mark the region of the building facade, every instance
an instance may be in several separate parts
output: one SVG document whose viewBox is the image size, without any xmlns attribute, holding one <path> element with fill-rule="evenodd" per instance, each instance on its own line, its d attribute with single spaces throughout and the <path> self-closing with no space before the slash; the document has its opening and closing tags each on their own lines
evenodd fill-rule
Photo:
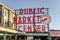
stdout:
<svg viewBox="0 0 60 40">
<path fill-rule="evenodd" d="M 12 39 L 10 38 L 14 39 L 12 38 L 16 39 L 13 37 L 16 35 L 17 31 L 16 32 L 17 27 L 16 29 L 16 24 L 13 24 L 13 19 L 15 16 L 16 15 L 15 12 L 6 6 L 4 4 L 0 3 L 0 40 L 7 40 L 5 39 L 10 40 Z"/>
</svg>

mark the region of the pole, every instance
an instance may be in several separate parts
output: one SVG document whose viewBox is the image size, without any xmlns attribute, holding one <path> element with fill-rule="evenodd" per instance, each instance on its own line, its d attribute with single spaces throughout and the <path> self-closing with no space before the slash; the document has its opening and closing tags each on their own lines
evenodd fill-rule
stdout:
<svg viewBox="0 0 60 40">
<path fill-rule="evenodd" d="M 47 24 L 48 32 L 48 40 L 50 40 L 50 34 L 49 23 Z M 47 9 L 47 15 L 49 15 L 49 8 L 45 8 Z"/>
<path fill-rule="evenodd" d="M 4 33 L 4 40 L 6 40 L 6 33 Z"/>
<path fill-rule="evenodd" d="M 17 21 L 15 24 L 15 28 L 17 31 Z M 16 10 L 15 11 L 15 17 L 17 17 Z M 16 20 L 17 20 L 17 19 L 16 18 Z"/>
<path fill-rule="evenodd" d="M 17 40 L 17 33 L 15 36 L 15 40 Z"/>
</svg>

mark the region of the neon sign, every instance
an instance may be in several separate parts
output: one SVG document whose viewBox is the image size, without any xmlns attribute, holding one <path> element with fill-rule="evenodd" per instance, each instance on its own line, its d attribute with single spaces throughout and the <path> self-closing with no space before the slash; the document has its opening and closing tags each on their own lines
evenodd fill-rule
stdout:
<svg viewBox="0 0 60 40">
<path fill-rule="evenodd" d="M 17 23 L 18 25 L 18 30 L 21 30 L 25 32 L 46 32 L 47 27 L 46 26 L 50 21 L 50 16 L 46 14 L 46 11 L 45 13 L 44 8 L 37 8 L 31 9 L 33 8 L 28 8 L 22 9 L 22 7 L 19 11 L 19 15 L 22 15 L 17 17 L 16 16 L 13 20 L 13 23 Z"/>
</svg>

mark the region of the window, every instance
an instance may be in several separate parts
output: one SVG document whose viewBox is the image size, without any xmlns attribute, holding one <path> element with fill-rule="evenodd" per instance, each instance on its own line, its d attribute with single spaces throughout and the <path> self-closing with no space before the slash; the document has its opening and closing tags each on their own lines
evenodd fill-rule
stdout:
<svg viewBox="0 0 60 40">
<path fill-rule="evenodd" d="M 7 26 L 8 26 L 8 11 L 4 11 L 4 25 Z"/>
<path fill-rule="evenodd" d="M 1 8 L 0 9 L 0 24 L 1 22 L 2 13 Z"/>
<path fill-rule="evenodd" d="M 12 23 L 13 19 L 12 21 L 13 16 L 10 12 L 9 17 L 9 27 L 12 28 L 13 28 L 13 21 Z"/>
<path fill-rule="evenodd" d="M 4 26 L 4 9 L 2 9 L 2 15 L 1 22 Z"/>
<path fill-rule="evenodd" d="M 1 16 L 0 18 L 0 24 L 1 22 Z"/>
</svg>

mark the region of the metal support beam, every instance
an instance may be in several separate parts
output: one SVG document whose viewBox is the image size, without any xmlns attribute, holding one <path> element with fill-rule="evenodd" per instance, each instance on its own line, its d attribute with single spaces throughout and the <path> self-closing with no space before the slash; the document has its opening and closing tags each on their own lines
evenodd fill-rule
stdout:
<svg viewBox="0 0 60 40">
<path fill-rule="evenodd" d="M 10 34 L 10 40 L 11 40 L 11 36 L 12 37 Z"/>
<path fill-rule="evenodd" d="M 6 40 L 6 33 L 4 33 L 4 40 Z"/>
<path fill-rule="evenodd" d="M 25 34 L 25 40 L 27 40 L 27 36 Z"/>
<path fill-rule="evenodd" d="M 15 24 L 15 28 L 17 31 L 17 21 Z M 17 17 L 16 10 L 15 11 L 15 17 Z M 17 19 L 16 18 L 16 20 L 17 20 Z"/>
<path fill-rule="evenodd" d="M 50 40 L 50 33 L 49 24 L 47 24 L 48 32 L 48 40 Z M 47 13 L 49 16 L 49 8 L 45 8 L 47 9 Z"/>
<path fill-rule="evenodd" d="M 15 40 L 17 40 L 17 33 L 15 36 Z"/>
<path fill-rule="evenodd" d="M 50 35 L 49 24 L 47 24 L 48 30 L 48 40 L 50 40 Z"/>
</svg>

